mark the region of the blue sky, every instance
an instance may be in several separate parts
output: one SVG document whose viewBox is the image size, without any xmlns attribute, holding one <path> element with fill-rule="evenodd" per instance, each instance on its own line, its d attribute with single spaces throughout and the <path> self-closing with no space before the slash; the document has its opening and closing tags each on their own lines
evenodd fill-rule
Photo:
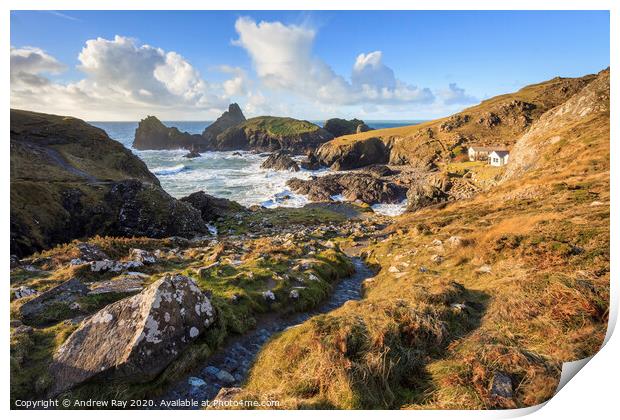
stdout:
<svg viewBox="0 0 620 420">
<path fill-rule="evenodd" d="M 59 12 L 15 11 L 11 13 L 11 58 L 12 106 L 94 119 L 131 120 L 153 113 L 164 119 L 212 119 L 231 101 L 237 101 L 248 115 L 275 114 L 315 120 L 335 116 L 375 119 L 424 119 L 445 116 L 487 98 L 558 76 L 572 77 L 597 72 L 609 65 L 609 12 L 579 11 L 452 11 L 339 11 L 234 11 L 226 12 L 204 11 L 65 11 Z"/>
</svg>

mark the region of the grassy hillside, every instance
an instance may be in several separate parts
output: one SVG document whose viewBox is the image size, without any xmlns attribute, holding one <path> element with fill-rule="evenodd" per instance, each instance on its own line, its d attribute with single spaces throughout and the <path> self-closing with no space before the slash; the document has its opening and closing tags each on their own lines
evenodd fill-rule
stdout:
<svg viewBox="0 0 620 420">
<path fill-rule="evenodd" d="M 531 159 L 517 159 L 510 165 L 505 182 L 472 198 L 402 216 L 383 233 L 387 236 L 366 248 L 367 261 L 379 269 L 378 275 L 365 283 L 365 298 L 359 302 L 350 302 L 334 312 L 313 319 L 280 335 L 264 348 L 239 399 L 278 399 L 285 408 L 363 408 L 464 409 L 525 407 L 541 403 L 552 396 L 558 384 L 562 363 L 594 355 L 601 345 L 607 330 L 610 274 L 609 93 L 609 71 L 603 71 L 594 82 L 564 104 L 542 116 L 540 124 L 532 123 L 533 136 L 526 135 L 516 143 L 534 151 Z M 508 394 L 498 393 L 495 387 L 503 382 L 511 388 Z M 556 81 L 527 88 L 529 92 L 544 90 Z"/>
<path fill-rule="evenodd" d="M 245 129 L 253 131 L 263 131 L 274 136 L 283 136 L 294 135 L 313 132 L 318 130 L 321 128 L 316 125 L 307 121 L 284 117 L 262 116 L 249 119 L 245 122 L 241 124 Z"/>
<path fill-rule="evenodd" d="M 354 145 L 374 138 L 379 139 L 386 145 L 386 156 L 377 156 L 377 163 L 386 160 L 394 164 L 411 164 L 423 166 L 440 161 L 450 160 L 464 153 L 467 145 L 473 144 L 484 145 L 500 144 L 510 146 L 546 111 L 562 103 L 594 79 L 594 74 L 578 78 L 557 78 L 541 83 L 527 86 L 516 92 L 491 98 L 452 116 L 416 125 L 376 130 L 339 137 L 325 144 L 318 150 L 318 154 L 325 164 L 330 165 L 338 160 L 346 160 L 346 154 L 356 153 Z"/>
</svg>

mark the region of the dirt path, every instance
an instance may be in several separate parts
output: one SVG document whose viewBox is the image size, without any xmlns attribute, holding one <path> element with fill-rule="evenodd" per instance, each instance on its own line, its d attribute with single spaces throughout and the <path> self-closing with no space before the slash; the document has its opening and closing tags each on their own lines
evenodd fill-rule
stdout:
<svg viewBox="0 0 620 420">
<path fill-rule="evenodd" d="M 213 399 L 222 387 L 232 387 L 242 385 L 257 355 L 267 341 L 275 334 L 302 323 L 313 316 L 329 312 L 341 306 L 348 300 L 358 300 L 362 298 L 361 287 L 362 282 L 375 275 L 358 256 L 352 258 L 356 270 L 354 274 L 338 282 L 328 300 L 317 308 L 308 312 L 284 315 L 274 313 L 262 315 L 257 318 L 257 327 L 245 334 L 230 337 L 218 351 L 209 359 L 205 365 L 197 369 L 181 381 L 174 385 L 155 401 L 196 400 L 200 402 Z"/>
</svg>

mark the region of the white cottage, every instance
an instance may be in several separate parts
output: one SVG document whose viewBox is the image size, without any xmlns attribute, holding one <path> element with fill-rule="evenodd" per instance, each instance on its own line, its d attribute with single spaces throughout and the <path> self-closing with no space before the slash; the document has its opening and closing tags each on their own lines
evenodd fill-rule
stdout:
<svg viewBox="0 0 620 420">
<path fill-rule="evenodd" d="M 509 151 L 505 150 L 493 150 L 489 155 L 488 159 L 491 166 L 503 166 L 507 164 L 509 159 Z"/>
</svg>

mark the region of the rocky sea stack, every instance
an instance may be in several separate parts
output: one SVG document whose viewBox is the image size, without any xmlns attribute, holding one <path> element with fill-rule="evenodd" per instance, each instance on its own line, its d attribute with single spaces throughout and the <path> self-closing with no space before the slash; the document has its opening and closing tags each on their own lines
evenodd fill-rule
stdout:
<svg viewBox="0 0 620 420">
<path fill-rule="evenodd" d="M 334 135 L 334 137 L 339 137 L 345 135 L 359 133 L 368 131 L 372 130 L 362 120 L 356 119 L 349 120 L 338 118 L 333 118 L 325 121 L 323 128 L 328 131 Z"/>
</svg>

